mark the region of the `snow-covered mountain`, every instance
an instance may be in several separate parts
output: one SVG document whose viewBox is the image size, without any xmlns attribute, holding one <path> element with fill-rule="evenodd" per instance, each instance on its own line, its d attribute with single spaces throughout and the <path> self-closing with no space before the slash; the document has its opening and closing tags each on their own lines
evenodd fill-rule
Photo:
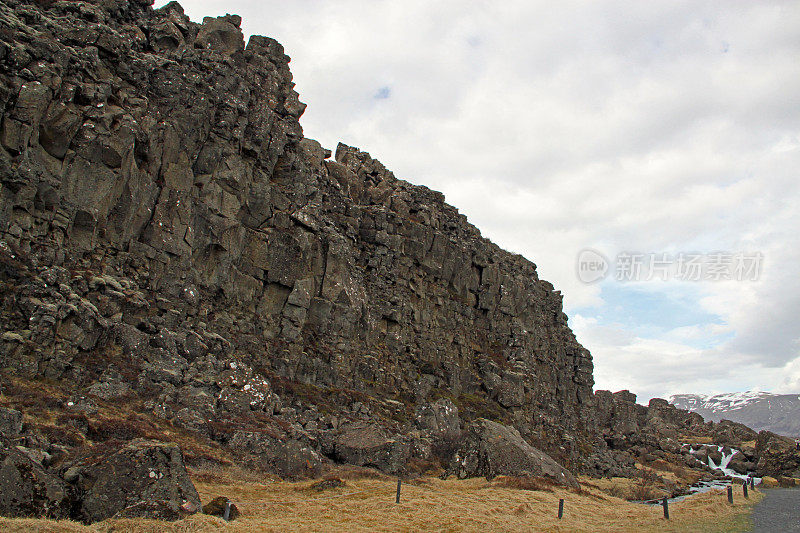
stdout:
<svg viewBox="0 0 800 533">
<path fill-rule="evenodd" d="M 719 394 L 711 396 L 694 394 L 679 394 L 670 397 L 669 401 L 677 407 L 699 413 L 707 420 L 719 422 L 722 418 L 745 424 L 757 431 L 764 429 L 791 437 L 800 437 L 800 394 L 785 394 L 781 395 L 756 391 Z"/>
</svg>

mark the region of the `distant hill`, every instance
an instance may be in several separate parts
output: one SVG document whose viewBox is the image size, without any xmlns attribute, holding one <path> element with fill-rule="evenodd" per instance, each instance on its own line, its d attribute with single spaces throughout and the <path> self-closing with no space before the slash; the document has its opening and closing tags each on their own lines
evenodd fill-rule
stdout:
<svg viewBox="0 0 800 533">
<path fill-rule="evenodd" d="M 775 394 L 755 391 L 741 392 L 720 394 L 711 396 L 694 394 L 679 394 L 670 397 L 669 401 L 676 407 L 696 412 L 708 420 L 716 422 L 726 419 L 745 424 L 757 431 L 766 430 L 792 437 L 800 437 L 800 394 Z"/>
</svg>

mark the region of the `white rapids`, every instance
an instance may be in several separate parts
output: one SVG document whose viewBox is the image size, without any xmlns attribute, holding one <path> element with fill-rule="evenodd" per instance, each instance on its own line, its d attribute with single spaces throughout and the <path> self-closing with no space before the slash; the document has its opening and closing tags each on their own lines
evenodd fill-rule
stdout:
<svg viewBox="0 0 800 533">
<path fill-rule="evenodd" d="M 704 448 L 716 448 L 721 455 L 720 463 L 717 465 L 709 455 L 708 460 L 708 466 L 714 469 L 722 471 L 728 477 L 746 480 L 753 479 L 755 484 L 759 484 L 761 481 L 761 477 L 756 477 L 749 473 L 747 474 L 740 474 L 729 468 L 728 466 L 731 460 L 737 453 L 741 453 L 740 451 L 733 448 L 727 448 L 731 451 L 727 455 L 724 451 L 725 447 L 721 446 L 705 445 L 698 445 L 698 449 L 695 449 L 694 445 L 689 444 L 689 452 L 694 455 L 702 450 Z"/>
</svg>

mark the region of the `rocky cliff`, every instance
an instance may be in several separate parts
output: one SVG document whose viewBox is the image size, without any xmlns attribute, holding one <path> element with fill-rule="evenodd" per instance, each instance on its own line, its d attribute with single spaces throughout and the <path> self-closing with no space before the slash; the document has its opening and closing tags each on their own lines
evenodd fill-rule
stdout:
<svg viewBox="0 0 800 533">
<path fill-rule="evenodd" d="M 39 440 L 66 440 L 52 429 L 68 427 L 69 441 L 82 442 L 121 437 L 150 437 L 165 427 L 180 428 L 289 472 L 313 466 L 324 457 L 370 463 L 369 453 L 354 453 L 340 436 L 356 430 L 368 450 L 393 450 L 389 471 L 437 446 L 438 413 L 456 411 L 455 425 L 483 416 L 512 425 L 528 440 L 572 467 L 579 467 L 598 442 L 592 408 L 592 360 L 568 327 L 560 293 L 537 276 L 536 265 L 491 243 L 437 192 L 402 181 L 366 152 L 340 144 L 334 154 L 303 135 L 299 119 L 305 108 L 294 91 L 288 58 L 277 41 L 253 35 L 245 45 L 237 15 L 191 22 L 176 2 L 154 11 L 147 0 L 97 0 L 89 2 L 0 0 L 0 273 L 3 317 L 0 356 L 6 398 L 30 398 L 15 401 Z M 62 419 L 44 416 L 43 396 Z"/>
<path fill-rule="evenodd" d="M 237 15 L 191 22 L 176 2 L 153 11 L 147 0 L 0 1 L 0 455 L 9 472 L 0 481 L 0 515 L 74 517 L 88 522 L 112 516 L 178 517 L 196 511 L 200 502 L 183 466 L 241 465 L 287 477 L 314 476 L 336 463 L 372 467 L 390 473 L 434 471 L 461 476 L 529 475 L 576 487 L 572 473 L 633 477 L 642 466 L 676 474 L 682 487 L 663 477 L 663 493 L 676 495 L 697 479 L 721 477 L 684 444 L 704 442 L 707 458 L 724 446 L 742 447 L 737 469 L 794 477 L 800 474 L 792 441 L 726 421 L 715 424 L 656 399 L 642 407 L 628 391 L 592 393 L 592 360 L 569 329 L 559 292 L 538 277 L 534 264 L 491 243 L 437 192 L 402 181 L 364 151 L 340 144 L 333 153 L 303 136 L 299 118 L 303 112 L 281 44 L 255 35 L 245 44 Z"/>
</svg>

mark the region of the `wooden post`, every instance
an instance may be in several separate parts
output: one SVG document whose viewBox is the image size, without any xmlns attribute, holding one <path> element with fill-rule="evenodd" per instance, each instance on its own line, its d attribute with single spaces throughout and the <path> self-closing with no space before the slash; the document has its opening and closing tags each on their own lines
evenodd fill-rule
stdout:
<svg viewBox="0 0 800 533">
<path fill-rule="evenodd" d="M 731 486 L 728 486 L 727 490 L 728 502 L 731 504 L 733 504 L 733 491 Z"/>
<path fill-rule="evenodd" d="M 663 499 L 662 504 L 663 508 L 664 518 L 668 520 L 669 519 L 669 515 L 668 498 L 665 496 Z"/>
<path fill-rule="evenodd" d="M 749 498 L 748 493 L 748 486 L 746 481 L 743 485 L 743 494 L 744 498 Z"/>
<path fill-rule="evenodd" d="M 563 518 L 564 506 L 564 499 L 559 499 L 558 518 L 558 519 L 562 519 Z"/>
<path fill-rule="evenodd" d="M 751 476 L 750 479 L 750 488 L 753 489 L 754 489 L 754 477 Z"/>
<path fill-rule="evenodd" d="M 231 509 L 231 503 L 230 501 L 226 501 L 225 508 L 224 506 L 223 519 L 225 521 L 229 521 Z"/>
<path fill-rule="evenodd" d="M 398 504 L 400 503 L 401 487 L 401 480 L 402 479 L 398 478 L 397 483 L 396 499 L 396 503 Z"/>
</svg>

